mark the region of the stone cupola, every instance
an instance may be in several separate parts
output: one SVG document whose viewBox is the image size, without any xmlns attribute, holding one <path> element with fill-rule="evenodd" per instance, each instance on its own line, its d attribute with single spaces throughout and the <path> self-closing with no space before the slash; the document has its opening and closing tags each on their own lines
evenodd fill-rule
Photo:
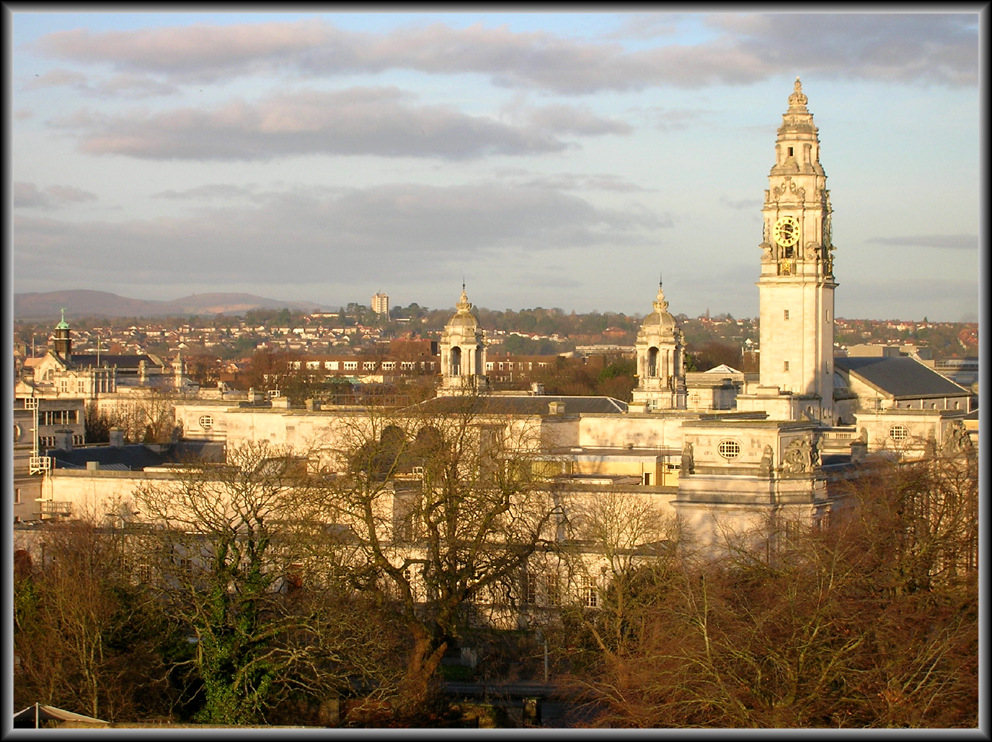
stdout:
<svg viewBox="0 0 992 742">
<path fill-rule="evenodd" d="M 646 405 L 649 410 L 660 409 L 684 409 L 686 405 L 683 335 L 674 316 L 668 310 L 669 304 L 665 297 L 661 281 L 659 281 L 658 295 L 652 304 L 654 311 L 645 317 L 637 336 L 636 343 L 638 386 L 633 392 L 632 403 L 636 405 Z"/>
<path fill-rule="evenodd" d="M 456 306 L 456 312 L 444 328 L 439 344 L 441 359 L 441 383 L 438 394 L 450 394 L 476 392 L 485 390 L 489 383 L 485 374 L 486 362 L 486 346 L 484 332 L 479 326 L 463 284 L 461 296 Z"/>
</svg>

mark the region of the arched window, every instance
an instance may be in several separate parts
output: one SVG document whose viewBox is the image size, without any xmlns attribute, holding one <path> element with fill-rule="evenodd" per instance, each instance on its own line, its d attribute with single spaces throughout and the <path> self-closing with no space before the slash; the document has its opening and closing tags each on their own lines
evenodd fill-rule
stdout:
<svg viewBox="0 0 992 742">
<path fill-rule="evenodd" d="M 658 377 L 658 367 L 659 349 L 656 347 L 652 347 L 648 349 L 647 360 L 647 375 L 650 377 Z"/>
<path fill-rule="evenodd" d="M 460 375 L 461 369 L 461 347 L 452 347 L 450 361 L 451 368 L 450 375 L 456 376 Z"/>
</svg>

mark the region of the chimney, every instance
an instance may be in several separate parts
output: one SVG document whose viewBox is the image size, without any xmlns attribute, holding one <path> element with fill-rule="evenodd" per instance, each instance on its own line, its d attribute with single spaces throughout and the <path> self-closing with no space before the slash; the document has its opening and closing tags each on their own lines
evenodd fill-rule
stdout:
<svg viewBox="0 0 992 742">
<path fill-rule="evenodd" d="M 538 396 L 544 395 L 544 384 L 537 382 L 531 383 L 531 390 L 533 395 Z"/>
<path fill-rule="evenodd" d="M 284 396 L 272 398 L 271 403 L 273 409 L 290 409 L 290 402 L 289 398 Z"/>
<path fill-rule="evenodd" d="M 115 426 L 110 428 L 109 433 L 109 445 L 113 447 L 121 447 L 124 445 L 123 432 L 120 428 Z"/>
<path fill-rule="evenodd" d="M 565 403 L 558 401 L 549 403 L 549 415 L 563 415 L 565 411 Z"/>
<path fill-rule="evenodd" d="M 307 411 L 312 412 L 321 410 L 321 402 L 317 400 L 311 399 L 306 399 L 305 403 Z"/>
<path fill-rule="evenodd" d="M 98 461 L 86 461 L 86 471 L 95 471 L 99 470 L 100 466 Z"/>
</svg>

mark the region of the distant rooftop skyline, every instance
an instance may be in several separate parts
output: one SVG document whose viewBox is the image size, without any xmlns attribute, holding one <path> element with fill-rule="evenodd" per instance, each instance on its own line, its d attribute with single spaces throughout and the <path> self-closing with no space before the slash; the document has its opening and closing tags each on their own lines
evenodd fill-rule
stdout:
<svg viewBox="0 0 992 742">
<path fill-rule="evenodd" d="M 276 299 L 365 304 L 380 290 L 396 305 L 454 306 L 464 279 L 470 301 L 489 309 L 559 307 L 566 311 L 649 313 L 661 272 L 672 313 L 757 317 L 762 202 L 778 127 L 797 74 L 816 120 L 833 204 L 838 317 L 977 322 L 980 297 L 978 6 L 969 12 L 844 14 L 678 13 L 330 13 L 34 12 L 25 4 L 12 13 L 11 132 L 15 293 L 89 288 L 160 301 L 207 292 L 245 292 Z"/>
</svg>

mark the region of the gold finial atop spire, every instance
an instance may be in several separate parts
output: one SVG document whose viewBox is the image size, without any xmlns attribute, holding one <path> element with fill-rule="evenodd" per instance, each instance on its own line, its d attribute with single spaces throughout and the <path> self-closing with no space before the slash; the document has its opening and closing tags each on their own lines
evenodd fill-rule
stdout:
<svg viewBox="0 0 992 742">
<path fill-rule="evenodd" d="M 461 296 L 459 302 L 455 305 L 459 312 L 468 312 L 471 308 L 471 302 L 469 302 L 465 288 L 465 284 L 463 279 Z"/>
<path fill-rule="evenodd" d="M 665 298 L 663 291 L 661 280 L 659 280 L 659 290 L 656 299 L 653 303 L 654 310 L 659 313 L 667 312 L 669 306 L 669 302 Z"/>
<path fill-rule="evenodd" d="M 795 107 L 805 107 L 808 101 L 807 96 L 802 91 L 801 79 L 797 76 L 794 86 L 794 90 L 789 99 L 790 108 Z"/>
</svg>

